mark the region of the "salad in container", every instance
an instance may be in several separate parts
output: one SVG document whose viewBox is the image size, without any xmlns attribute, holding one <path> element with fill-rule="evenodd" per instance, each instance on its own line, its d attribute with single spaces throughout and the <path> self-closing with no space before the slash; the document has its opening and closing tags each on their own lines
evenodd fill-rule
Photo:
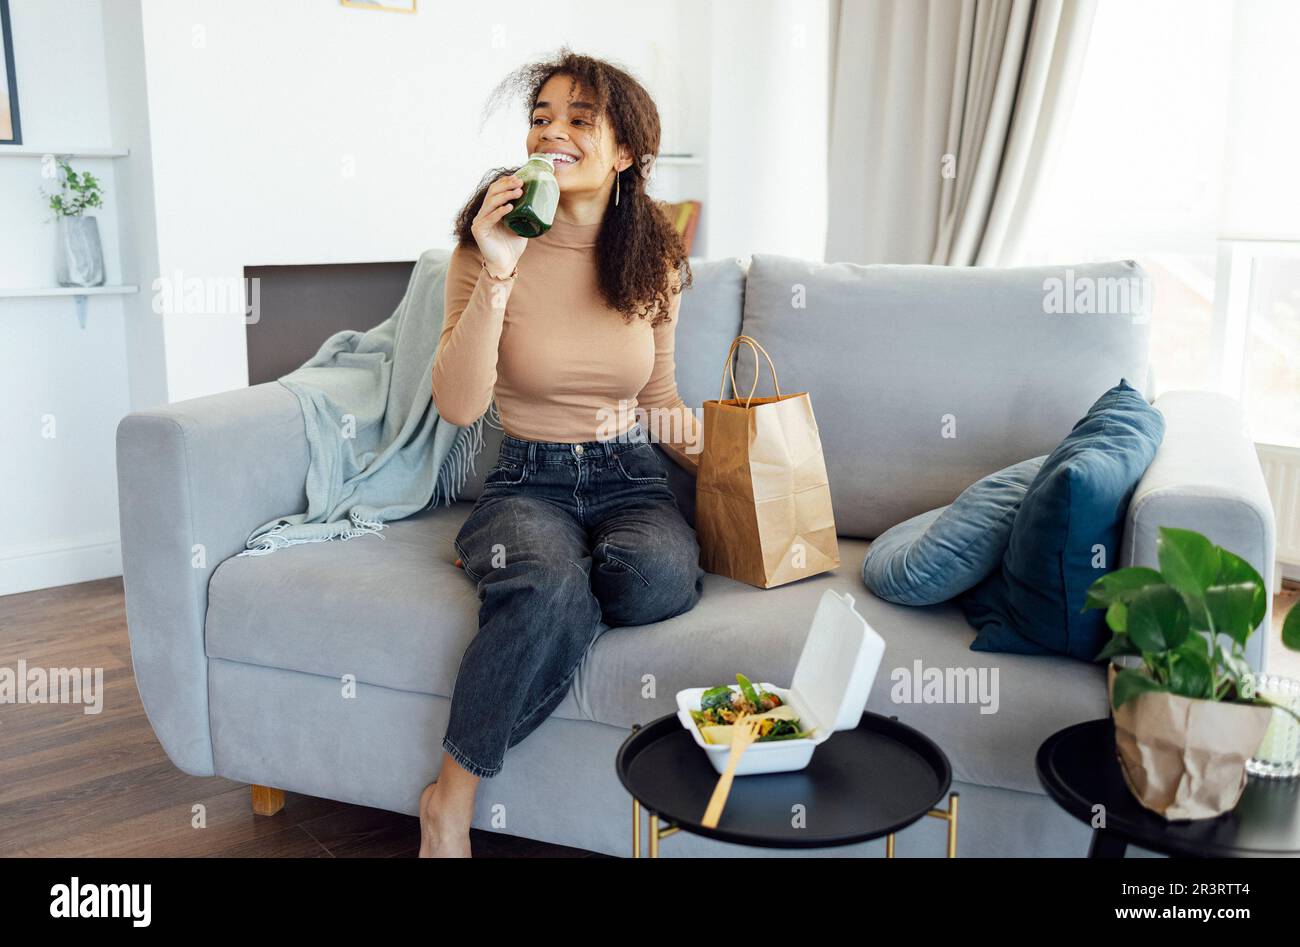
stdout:
<svg viewBox="0 0 1300 947">
<path fill-rule="evenodd" d="M 836 730 L 854 729 L 860 721 L 884 651 L 884 642 L 855 609 L 853 595 L 826 590 L 821 597 L 789 689 L 769 683 L 754 684 L 742 673 L 736 673 L 736 683 L 690 688 L 677 692 L 678 717 L 719 774 L 726 770 L 734 724 L 743 716 L 757 716 L 760 721 L 759 735 L 740 759 L 735 775 L 794 771 L 807 767 L 817 746 L 829 739 Z"/>
</svg>

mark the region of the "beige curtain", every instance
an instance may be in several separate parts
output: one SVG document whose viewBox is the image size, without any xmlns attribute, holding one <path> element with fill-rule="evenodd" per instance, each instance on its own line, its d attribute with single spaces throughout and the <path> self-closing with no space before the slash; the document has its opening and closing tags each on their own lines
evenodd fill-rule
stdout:
<svg viewBox="0 0 1300 947">
<path fill-rule="evenodd" d="M 1097 0 L 832 0 L 832 74 L 829 172 L 831 185 L 826 259 L 830 261 L 988 265 L 1016 264 L 1032 203 L 1048 170 L 1071 106 Z"/>
</svg>

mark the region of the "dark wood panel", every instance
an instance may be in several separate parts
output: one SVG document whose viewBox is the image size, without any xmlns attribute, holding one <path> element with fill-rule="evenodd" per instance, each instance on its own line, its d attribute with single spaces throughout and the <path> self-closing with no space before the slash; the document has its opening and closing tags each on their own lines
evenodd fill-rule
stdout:
<svg viewBox="0 0 1300 947">
<path fill-rule="evenodd" d="M 391 316 L 404 295 L 414 264 L 410 262 L 343 264 L 255 266 L 244 269 L 248 306 L 254 303 L 252 279 L 256 278 L 256 321 L 245 321 L 250 385 L 273 381 L 306 362 L 332 334 L 347 329 L 366 331 Z"/>
</svg>

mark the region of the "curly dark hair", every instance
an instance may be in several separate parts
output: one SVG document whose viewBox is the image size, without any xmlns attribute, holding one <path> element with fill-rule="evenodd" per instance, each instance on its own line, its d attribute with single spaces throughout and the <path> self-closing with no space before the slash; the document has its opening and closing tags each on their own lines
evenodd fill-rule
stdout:
<svg viewBox="0 0 1300 947">
<path fill-rule="evenodd" d="M 652 327 L 668 320 L 669 292 L 680 293 L 693 279 L 683 243 L 660 203 L 646 193 L 646 182 L 660 145 L 660 122 L 657 107 L 643 86 L 626 71 L 606 61 L 574 53 L 565 45 L 551 58 L 521 66 L 506 77 L 490 94 L 484 119 L 506 99 L 521 97 L 529 121 L 543 86 L 555 74 L 571 78 L 571 90 L 582 89 L 592 101 L 596 123 L 610 120 L 616 146 L 623 145 L 640 158 L 618 175 L 619 204 L 609 200 L 596 241 L 598 287 L 608 306 L 624 315 L 625 322 L 653 312 Z M 471 227 L 493 182 L 518 168 L 496 168 L 487 172 L 477 190 L 457 215 L 453 232 L 460 246 L 476 246 Z M 676 287 L 669 275 L 674 269 L 678 275 Z"/>
</svg>

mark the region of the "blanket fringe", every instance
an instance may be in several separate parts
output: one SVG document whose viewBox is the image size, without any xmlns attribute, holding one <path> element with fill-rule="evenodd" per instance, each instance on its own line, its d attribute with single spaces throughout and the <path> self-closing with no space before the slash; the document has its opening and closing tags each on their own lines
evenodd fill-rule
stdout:
<svg viewBox="0 0 1300 947">
<path fill-rule="evenodd" d="M 282 534 L 291 524 L 283 522 L 252 541 L 253 545 L 241 552 L 236 556 L 261 556 L 289 546 L 320 541 L 344 541 L 364 535 L 377 534 L 382 539 L 381 532 L 387 525 L 377 518 L 365 518 L 353 511 L 348 514 L 352 526 L 340 528 L 335 534 L 313 539 L 286 539 Z"/>
<path fill-rule="evenodd" d="M 483 425 L 487 417 L 486 413 L 460 432 L 442 465 L 436 481 L 431 506 L 437 504 L 440 497 L 444 506 L 449 505 L 459 494 L 470 472 L 476 469 L 474 462 L 477 455 L 484 446 Z"/>
</svg>

